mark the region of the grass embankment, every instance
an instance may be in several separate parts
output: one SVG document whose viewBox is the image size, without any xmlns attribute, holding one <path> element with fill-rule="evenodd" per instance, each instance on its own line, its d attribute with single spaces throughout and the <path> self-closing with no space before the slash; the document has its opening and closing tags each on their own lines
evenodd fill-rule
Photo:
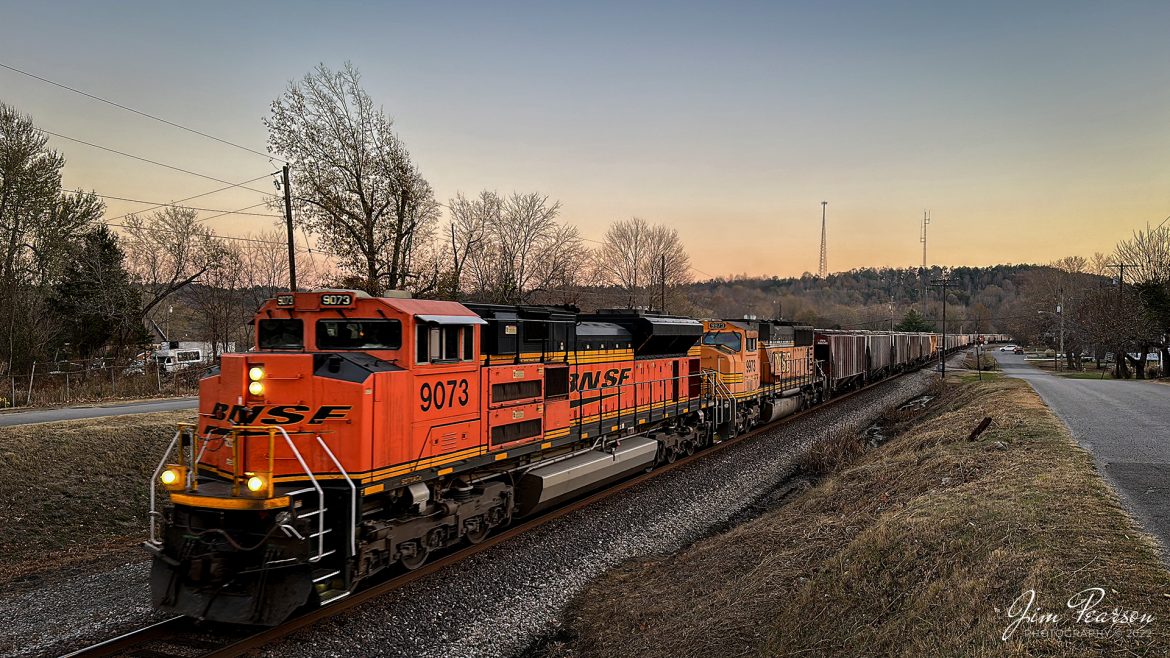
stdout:
<svg viewBox="0 0 1170 658">
<path fill-rule="evenodd" d="M 43 572 L 128 550 L 145 539 L 148 505 L 148 482 L 178 422 L 193 420 L 192 411 L 178 411 L 5 427 L 0 427 L 0 540 L 0 584 L 36 572 Z"/>
<path fill-rule="evenodd" d="M 984 351 L 979 352 L 978 359 L 973 351 L 966 354 L 963 358 L 961 362 L 962 367 L 972 370 L 979 370 L 988 371 L 997 370 L 999 367 L 998 361 L 990 354 Z"/>
<path fill-rule="evenodd" d="M 593 656 L 818 656 L 822 655 L 993 656 L 1170 655 L 1170 578 L 1154 542 L 1137 527 L 1096 472 L 1091 459 L 1023 381 L 997 378 L 985 383 L 957 382 L 895 438 L 874 450 L 857 449 L 857 437 L 843 437 L 804 460 L 812 471 L 834 470 L 825 461 L 845 464 L 784 506 L 760 518 L 670 556 L 628 563 L 593 582 L 573 603 L 566 621 L 567 643 L 547 649 L 551 654 Z M 1098 610 L 1136 610 L 1156 617 L 1134 637 L 1125 636 L 1133 627 L 1102 623 L 1079 623 L 1065 604 L 1072 595 L 1092 587 L 1105 588 Z M 1033 608 L 1062 615 L 1059 622 L 1022 623 L 1008 640 L 1003 639 L 1013 601 L 1029 590 L 1036 591 Z M 990 428 L 973 442 L 967 438 L 984 417 L 992 417 Z"/>
</svg>

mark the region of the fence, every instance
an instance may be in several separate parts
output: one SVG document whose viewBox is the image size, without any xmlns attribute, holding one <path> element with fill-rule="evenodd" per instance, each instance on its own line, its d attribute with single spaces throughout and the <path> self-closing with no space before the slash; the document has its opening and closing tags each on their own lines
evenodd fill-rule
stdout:
<svg viewBox="0 0 1170 658">
<path fill-rule="evenodd" d="M 193 363 L 183 369 L 169 372 L 149 359 L 145 361 L 129 359 L 93 358 L 94 359 L 42 362 L 35 362 L 27 373 L 7 375 L 8 384 L 0 394 L 0 408 L 66 405 L 115 399 L 192 395 L 197 393 L 199 380 L 214 366 L 208 363 Z"/>
</svg>

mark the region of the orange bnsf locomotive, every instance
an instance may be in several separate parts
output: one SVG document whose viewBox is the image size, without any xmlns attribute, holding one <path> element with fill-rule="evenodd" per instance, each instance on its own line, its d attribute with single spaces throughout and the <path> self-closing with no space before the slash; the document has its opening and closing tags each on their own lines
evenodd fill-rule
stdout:
<svg viewBox="0 0 1170 658">
<path fill-rule="evenodd" d="M 567 499 L 821 401 L 841 389 L 892 372 L 896 340 L 887 340 L 891 366 L 859 377 L 839 378 L 833 343 L 811 328 L 757 320 L 710 321 L 620 309 L 584 315 L 564 308 L 485 305 L 411 299 L 406 293 L 377 298 L 353 290 L 284 293 L 262 305 L 255 318 L 256 343 L 249 353 L 222 355 L 218 368 L 201 382 L 197 425 L 181 425 L 157 469 L 151 487 L 151 592 L 156 608 L 201 619 L 272 626 L 304 605 L 323 605 L 349 595 L 360 582 L 389 569 L 416 569 L 434 552 L 457 544 L 482 542 L 492 530 Z M 157 505 L 155 482 L 167 491 L 168 505 Z"/>
</svg>

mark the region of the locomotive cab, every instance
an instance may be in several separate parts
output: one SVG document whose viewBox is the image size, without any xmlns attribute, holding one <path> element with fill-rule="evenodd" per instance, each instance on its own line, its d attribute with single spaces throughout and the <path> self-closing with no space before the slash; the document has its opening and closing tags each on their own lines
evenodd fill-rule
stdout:
<svg viewBox="0 0 1170 658">
<path fill-rule="evenodd" d="M 704 331 L 702 339 L 702 367 L 706 370 L 714 372 L 719 381 L 733 394 L 741 395 L 755 392 L 760 387 L 760 362 L 758 348 L 758 331 L 754 322 L 749 320 L 739 321 L 719 321 L 709 320 L 704 322 Z"/>
</svg>

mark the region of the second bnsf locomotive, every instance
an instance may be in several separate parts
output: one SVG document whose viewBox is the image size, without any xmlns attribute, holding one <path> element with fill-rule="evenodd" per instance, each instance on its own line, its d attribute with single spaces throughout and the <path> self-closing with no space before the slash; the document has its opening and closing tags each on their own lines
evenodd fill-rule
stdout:
<svg viewBox="0 0 1170 658">
<path fill-rule="evenodd" d="M 494 529 L 590 490 L 822 401 L 839 392 L 968 344 L 965 335 L 942 347 L 936 334 L 822 332 L 789 323 L 748 319 L 715 321 L 623 310 L 583 314 L 562 308 L 484 305 L 413 299 L 404 294 L 375 298 L 354 290 L 286 293 L 264 303 L 255 317 L 256 341 L 252 352 L 222 355 L 218 369 L 201 381 L 197 424 L 180 426 L 155 475 L 170 500 L 160 511 L 151 497 L 152 595 L 156 608 L 201 619 L 263 625 L 278 624 L 300 606 L 328 604 L 346 596 L 362 581 L 389 569 L 417 569 L 436 551 L 462 543 L 480 543 Z"/>
</svg>

